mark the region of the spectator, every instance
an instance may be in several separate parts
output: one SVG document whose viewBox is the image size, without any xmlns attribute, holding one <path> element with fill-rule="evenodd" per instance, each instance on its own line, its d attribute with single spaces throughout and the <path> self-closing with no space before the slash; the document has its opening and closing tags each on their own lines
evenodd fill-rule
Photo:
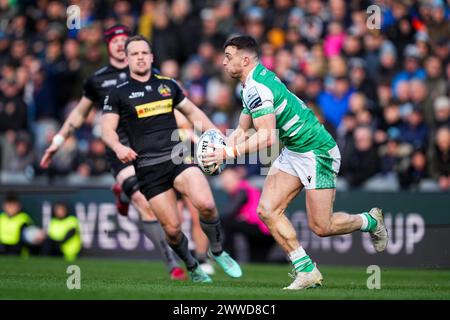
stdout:
<svg viewBox="0 0 450 320">
<path fill-rule="evenodd" d="M 89 150 L 86 156 L 82 159 L 80 164 L 78 166 L 78 172 L 83 176 L 98 176 L 109 172 L 109 166 L 106 159 L 106 149 L 104 144 L 100 138 L 96 138 L 91 140 L 89 146 Z M 82 166 L 82 168 L 79 167 Z"/>
<path fill-rule="evenodd" d="M 366 71 L 366 65 L 363 59 L 359 58 L 354 58 L 349 60 L 349 65 L 350 69 L 349 72 L 349 76 L 352 89 L 353 88 L 358 92 L 363 93 L 373 104 L 376 100 L 376 93 L 373 89 L 375 85 L 368 77 Z"/>
<path fill-rule="evenodd" d="M 429 128 L 433 128 L 435 125 L 434 108 L 433 104 L 438 97 L 446 95 L 447 87 L 446 82 L 443 76 L 442 67 L 442 62 L 437 56 L 431 56 L 426 59 L 425 64 L 425 68 L 427 75 L 425 80 L 426 90 L 426 99 L 423 106 L 424 114 L 426 123 Z"/>
<path fill-rule="evenodd" d="M 450 190 L 450 127 L 442 127 L 438 129 L 435 135 L 434 143 L 430 146 L 429 153 L 430 173 L 431 177 L 437 180 L 442 191 L 446 191 Z"/>
<path fill-rule="evenodd" d="M 368 73 L 371 79 L 378 79 L 378 74 L 380 63 L 380 53 L 383 53 L 383 38 L 381 34 L 377 31 L 372 31 L 365 34 L 363 38 L 364 42 L 364 47 L 365 51 L 364 60 L 366 61 L 368 68 Z"/>
<path fill-rule="evenodd" d="M 350 111 L 345 114 L 342 120 L 340 125 L 337 130 L 337 136 L 336 140 L 340 150 L 342 154 L 348 154 L 353 147 L 354 147 L 353 142 L 353 135 L 354 131 L 357 126 L 357 120 L 355 114 Z"/>
<path fill-rule="evenodd" d="M 417 188 L 422 180 L 428 177 L 427 168 L 427 162 L 426 153 L 421 149 L 416 149 L 411 155 L 409 159 L 409 165 L 405 168 L 399 169 L 398 173 L 398 177 L 399 183 L 402 189 L 408 189 Z"/>
<path fill-rule="evenodd" d="M 189 0 L 177 0 L 173 1 L 170 9 L 171 19 L 177 39 L 178 46 L 176 60 L 183 65 L 191 56 L 195 54 L 199 45 L 202 30 L 201 29 L 201 22 L 192 14 L 191 1 Z"/>
<path fill-rule="evenodd" d="M 351 187 L 359 187 L 378 172 L 380 167 L 380 160 L 375 146 L 372 131 L 367 127 L 359 127 L 354 130 L 353 140 L 354 138 L 353 146 L 342 158 L 342 174 Z"/>
<path fill-rule="evenodd" d="M 407 114 L 405 123 L 402 124 L 399 128 L 401 133 L 402 141 L 410 144 L 416 148 L 426 148 L 428 134 L 428 130 L 424 122 L 423 113 L 420 107 L 414 106 L 411 111 Z"/>
<path fill-rule="evenodd" d="M 447 15 L 446 18 L 446 7 L 443 1 L 430 1 L 431 9 L 431 15 L 430 19 L 426 21 L 428 29 L 429 34 L 433 44 L 437 44 L 440 39 L 447 39 L 447 43 L 450 36 L 450 22 Z"/>
<path fill-rule="evenodd" d="M 82 248 L 82 244 L 80 234 L 80 227 L 78 219 L 74 216 L 70 215 L 66 204 L 62 203 L 56 203 L 53 208 L 52 218 L 51 219 L 48 226 L 47 235 L 42 247 L 42 254 L 47 255 L 64 256 L 65 260 L 72 261 L 76 259 Z"/>
<path fill-rule="evenodd" d="M 220 50 L 226 39 L 226 37 L 218 28 L 218 19 L 215 14 L 213 8 L 204 8 L 200 14 L 202 22 L 202 33 L 200 37 L 200 41 L 208 41 L 212 43 L 217 50 Z"/>
<path fill-rule="evenodd" d="M 363 59 L 362 58 L 363 53 L 362 46 L 362 45 L 360 37 L 350 33 L 345 38 L 345 39 L 342 50 L 343 55 L 348 59 L 357 58 Z"/>
<path fill-rule="evenodd" d="M 256 211 L 261 192 L 256 188 L 252 186 L 242 177 L 242 173 L 235 168 L 228 167 L 220 174 L 220 180 L 225 191 L 230 197 L 229 205 L 223 214 L 222 224 L 226 237 L 224 247 L 227 252 L 235 252 L 234 241 L 234 235 L 238 233 L 244 236 L 247 240 L 249 245 L 250 262 L 262 262 L 267 261 L 267 257 L 270 248 L 275 242 L 266 226 L 260 219 Z"/>
<path fill-rule="evenodd" d="M 450 100 L 448 97 L 442 96 L 436 99 L 434 103 L 434 126 L 432 127 L 440 128 L 444 126 L 450 127 Z"/>
<path fill-rule="evenodd" d="M 262 43 L 264 39 L 265 28 L 264 21 L 264 11 L 262 8 L 254 6 L 256 7 L 251 7 L 246 10 L 245 17 L 244 31 L 255 39 L 258 43 Z"/>
<path fill-rule="evenodd" d="M 428 94 L 426 86 L 424 80 L 414 79 L 409 82 L 409 92 L 410 102 L 414 105 L 419 107 L 423 110 L 425 107 L 425 101 L 427 97 Z"/>
<path fill-rule="evenodd" d="M 331 80 L 333 82 L 328 87 L 332 87 L 326 91 L 322 91 L 318 97 L 318 101 L 322 111 L 325 119 L 328 121 L 336 128 L 338 127 L 344 114 L 348 111 L 349 107 L 349 103 L 350 97 L 353 91 L 349 85 L 348 77 L 342 76 Z"/>
<path fill-rule="evenodd" d="M 9 130 L 17 131 L 22 130 L 28 130 L 28 122 L 27 107 L 25 103 L 22 98 L 18 94 L 18 89 L 14 82 L 15 81 L 11 82 L 3 82 L 0 86 L 2 93 L 0 96 L 0 134 L 2 134 Z"/>
<path fill-rule="evenodd" d="M 5 170 L 10 172 L 17 173 L 25 173 L 27 168 L 31 168 L 34 162 L 35 158 L 34 151 L 32 147 L 32 142 L 29 136 L 26 132 L 20 132 L 16 135 L 12 151 L 9 155 L 5 155 L 6 159 L 4 167 Z"/>
<path fill-rule="evenodd" d="M 408 45 L 405 49 L 404 55 L 405 57 L 404 68 L 401 72 L 397 74 L 393 80 L 392 87 L 394 92 L 396 92 L 397 86 L 401 81 L 408 81 L 414 79 L 425 80 L 426 75 L 425 70 L 420 67 L 420 58 L 419 53 L 417 49 L 414 45 Z"/>
<path fill-rule="evenodd" d="M 410 16 L 408 16 L 408 10 L 407 5 L 401 2 L 394 2 L 392 5 L 392 12 L 395 22 L 386 32 L 389 39 L 395 43 L 399 51 L 402 52 L 407 45 L 413 42 L 414 38 L 414 29 L 412 25 L 412 20 Z"/>
<path fill-rule="evenodd" d="M 178 40 L 177 40 L 174 27 L 169 19 L 167 3 L 161 2 L 157 4 L 153 18 L 152 45 L 153 52 L 155 59 L 155 66 L 160 67 L 161 62 L 170 59 L 176 59 L 178 53 L 176 44 Z"/>
<path fill-rule="evenodd" d="M 325 54 L 328 58 L 332 56 L 339 55 L 344 44 L 346 35 L 341 24 L 336 21 L 332 21 L 328 26 L 328 33 L 324 40 L 324 48 Z"/>
<path fill-rule="evenodd" d="M 390 174 L 394 175 L 405 167 L 405 160 L 407 160 L 412 151 L 412 146 L 407 143 L 402 143 L 400 138 L 401 134 L 400 131 L 395 128 L 391 128 L 388 132 L 388 138 L 386 144 L 380 147 L 381 169 L 381 173 L 385 175 Z"/>
<path fill-rule="evenodd" d="M 370 66 L 369 61 L 365 60 L 367 64 L 369 71 L 373 69 L 371 78 L 379 82 L 388 82 L 390 83 L 398 72 L 397 63 L 397 51 L 395 47 L 392 42 L 388 41 L 384 41 L 379 54 L 379 69 L 375 71 L 373 66 Z"/>
</svg>

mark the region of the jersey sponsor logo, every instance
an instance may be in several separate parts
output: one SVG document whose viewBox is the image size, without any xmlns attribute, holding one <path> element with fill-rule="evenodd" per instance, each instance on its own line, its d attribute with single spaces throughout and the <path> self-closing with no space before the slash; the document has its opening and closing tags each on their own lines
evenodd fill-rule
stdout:
<svg viewBox="0 0 450 320">
<path fill-rule="evenodd" d="M 166 100 L 157 101 L 140 105 L 136 106 L 135 107 L 135 108 L 138 118 L 144 118 L 161 114 L 166 113 L 172 112 L 172 107 L 173 103 L 172 99 L 164 99 Z"/>
<path fill-rule="evenodd" d="M 101 85 L 102 88 L 113 86 L 117 84 L 117 79 L 113 79 L 109 80 L 104 80 L 102 84 Z"/>
<path fill-rule="evenodd" d="M 161 96 L 166 97 L 170 96 L 171 94 L 171 90 L 169 86 L 168 88 L 168 86 L 164 84 L 160 84 L 158 88 L 158 92 L 159 92 Z"/>
<path fill-rule="evenodd" d="M 142 91 L 140 92 L 132 92 L 129 96 L 128 98 L 131 99 L 142 97 L 144 97 L 145 93 Z"/>
<path fill-rule="evenodd" d="M 249 110 L 252 110 L 257 108 L 261 106 L 262 105 L 262 101 L 255 87 L 251 87 L 247 92 L 247 105 Z"/>
</svg>

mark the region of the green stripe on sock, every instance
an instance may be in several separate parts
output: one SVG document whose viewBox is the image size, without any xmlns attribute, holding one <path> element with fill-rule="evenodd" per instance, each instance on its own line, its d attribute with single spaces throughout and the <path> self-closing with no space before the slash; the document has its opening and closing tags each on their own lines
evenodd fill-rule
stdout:
<svg viewBox="0 0 450 320">
<path fill-rule="evenodd" d="M 293 264 L 294 267 L 296 271 L 301 272 L 309 272 L 313 270 L 314 266 L 313 262 L 312 261 L 308 255 L 306 256 L 301 258 L 294 261 Z"/>
<path fill-rule="evenodd" d="M 375 231 L 375 230 L 377 226 L 377 220 L 372 217 L 369 213 L 365 212 L 361 213 L 366 216 L 368 221 L 368 224 L 366 230 L 363 231 L 366 231 L 371 232 Z"/>
</svg>

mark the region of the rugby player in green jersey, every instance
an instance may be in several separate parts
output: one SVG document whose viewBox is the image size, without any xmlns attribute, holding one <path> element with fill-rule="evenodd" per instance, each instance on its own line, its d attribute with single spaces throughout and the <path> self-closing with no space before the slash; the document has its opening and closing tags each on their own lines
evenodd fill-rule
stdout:
<svg viewBox="0 0 450 320">
<path fill-rule="evenodd" d="M 240 80 L 243 88 L 241 94 L 243 107 L 238 126 L 228 138 L 226 147 L 218 148 L 203 157 L 204 164 L 221 163 L 228 159 L 269 147 L 279 138 L 284 145 L 283 150 L 271 167 L 265 181 L 258 208 L 258 214 L 278 243 L 288 255 L 294 267 L 293 283 L 283 289 L 295 290 L 321 286 L 323 278 L 316 265 L 306 253 L 298 241 L 295 229 L 285 214 L 285 209 L 303 188 L 306 193 L 306 209 L 310 229 L 317 235 L 322 237 L 346 234 L 359 230 L 370 233 L 371 240 L 376 251 L 381 252 L 385 250 L 388 240 L 388 236 L 381 209 L 373 208 L 368 212 L 357 214 L 350 214 L 343 212 L 332 212 L 336 189 L 336 180 L 340 165 L 340 153 L 335 141 L 303 101 L 290 92 L 275 74 L 259 63 L 257 42 L 251 37 L 244 35 L 229 39 L 224 46 L 225 55 L 223 63 L 226 72 L 233 78 Z M 248 131 L 253 126 L 257 131 L 246 139 Z"/>
</svg>

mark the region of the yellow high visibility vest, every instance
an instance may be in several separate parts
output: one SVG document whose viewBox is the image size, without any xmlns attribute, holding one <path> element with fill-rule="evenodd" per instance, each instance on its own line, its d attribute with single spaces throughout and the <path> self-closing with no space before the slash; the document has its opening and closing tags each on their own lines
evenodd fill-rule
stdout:
<svg viewBox="0 0 450 320">
<path fill-rule="evenodd" d="M 27 213 L 21 212 L 13 216 L 9 216 L 4 212 L 0 214 L 0 243 L 7 245 L 15 245 L 19 244 L 20 240 L 21 232 L 20 234 L 21 229 L 24 224 L 28 224 L 29 225 L 34 223 Z"/>
<path fill-rule="evenodd" d="M 48 234 L 49 238 L 55 241 L 62 241 L 70 230 L 74 228 L 76 229 L 76 234 L 63 243 L 62 243 L 60 247 L 63 254 L 65 258 L 69 261 L 71 261 L 75 259 L 80 251 L 82 246 L 79 223 L 78 219 L 74 216 L 68 216 L 62 219 L 52 218 L 50 221 L 48 228 Z"/>
</svg>

